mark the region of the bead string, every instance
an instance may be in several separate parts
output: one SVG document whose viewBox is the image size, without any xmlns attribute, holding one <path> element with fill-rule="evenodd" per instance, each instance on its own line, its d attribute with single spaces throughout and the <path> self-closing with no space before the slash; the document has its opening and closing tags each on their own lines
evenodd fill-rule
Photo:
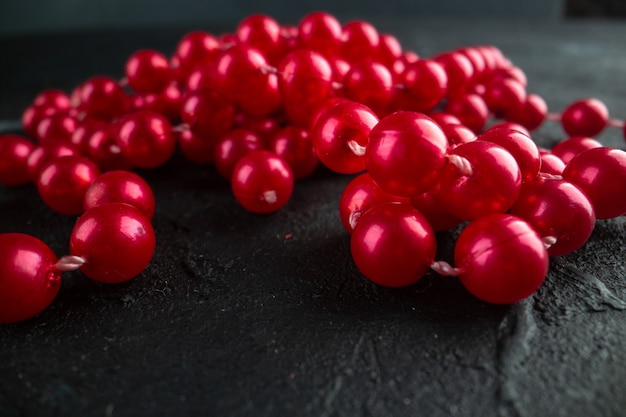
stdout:
<svg viewBox="0 0 626 417">
<path fill-rule="evenodd" d="M 413 284 L 431 269 L 443 276 L 456 276 L 471 293 L 488 302 L 513 303 L 530 295 L 542 284 L 548 269 L 548 256 L 564 255 L 583 245 L 597 220 L 621 216 L 626 212 L 626 200 L 618 197 L 626 187 L 626 152 L 605 148 L 591 138 L 607 127 L 624 128 L 624 121 L 610 118 L 605 105 L 594 98 L 572 102 L 561 114 L 549 113 L 541 96 L 526 93 L 526 76 L 493 46 L 464 47 L 427 59 L 402 49 L 396 39 L 359 20 L 342 25 L 330 14 L 318 12 L 305 16 L 297 27 L 283 27 L 266 15 L 254 15 L 242 20 L 235 33 L 216 38 L 206 32 L 192 32 L 182 38 L 171 60 L 154 50 L 139 50 L 128 59 L 122 79 L 95 76 L 76 88 L 69 97 L 60 90 L 47 90 L 38 95 L 22 115 L 23 130 L 39 144 L 18 135 L 0 135 L 0 184 L 12 186 L 34 181 L 44 202 L 59 213 L 81 216 L 70 236 L 70 254 L 57 259 L 44 242 L 21 233 L 0 233 L 0 324 L 27 320 L 45 309 L 57 295 L 60 273 L 79 270 L 90 279 L 108 283 L 122 282 L 137 276 L 149 263 L 156 245 L 150 219 L 154 212 L 154 197 L 148 184 L 130 171 L 133 167 L 154 168 L 168 161 L 177 143 L 185 157 L 200 164 L 214 163 L 219 173 L 231 181 L 234 197 L 250 212 L 267 213 L 280 209 L 291 196 L 295 179 L 307 178 L 320 162 L 330 169 L 347 175 L 367 171 L 353 179 L 342 193 L 339 214 L 350 236 L 353 261 L 365 277 L 381 285 L 397 287 Z M 546 120 L 559 122 L 570 137 L 550 151 L 537 149 L 529 134 Z M 435 259 L 434 231 L 448 230 L 468 221 L 455 245 L 455 266 Z M 11 269 L 18 252 L 29 253 L 30 273 Z M 519 264 L 517 276 L 501 276 L 513 262 Z M 488 117 L 507 121 L 484 130 Z M 550 207 L 542 215 L 533 200 Z M 121 232 L 128 229 L 141 231 L 133 237 Z M 595 170 L 599 179 L 591 181 L 588 172 Z"/>
</svg>

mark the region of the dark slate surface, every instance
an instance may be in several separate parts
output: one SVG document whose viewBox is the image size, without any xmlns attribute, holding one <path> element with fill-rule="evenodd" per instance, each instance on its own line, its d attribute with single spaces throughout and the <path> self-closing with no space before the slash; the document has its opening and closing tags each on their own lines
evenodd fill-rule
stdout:
<svg viewBox="0 0 626 417">
<path fill-rule="evenodd" d="M 349 179 L 321 169 L 312 178 L 299 183 L 287 208 L 268 216 L 251 215 L 239 207 L 214 169 L 192 166 L 178 156 L 158 170 L 141 172 L 154 188 L 158 203 L 154 221 L 158 242 L 154 261 L 138 279 L 114 287 L 93 283 L 77 273 L 67 275 L 57 301 L 41 315 L 25 323 L 0 327 L 0 416 L 164 416 L 187 415 L 238 416 L 621 416 L 626 415 L 626 275 L 624 267 L 626 219 L 599 222 L 588 245 L 574 254 L 553 260 L 547 281 L 535 296 L 514 306 L 490 306 L 471 297 L 455 279 L 429 275 L 413 287 L 397 290 L 379 288 L 362 278 L 350 260 L 349 241 L 337 214 L 338 197 Z M 574 99 L 593 95 L 605 101 L 615 116 L 626 116 L 625 25 L 617 23 L 539 23 L 500 21 L 376 21 L 380 29 L 397 35 L 405 47 L 426 55 L 468 44 L 496 44 L 529 75 L 530 90 L 544 95 L 555 112 Z M 68 88 L 97 72 L 119 77 L 125 56 L 139 47 L 154 47 L 170 53 L 183 29 L 137 33 L 88 33 L 0 40 L 0 118 L 6 131 L 39 89 L 50 87 Z M 33 186 L 0 190 L 0 232 L 15 231 L 31 233 L 48 242 L 59 255 L 66 254 L 68 237 L 75 219 L 52 213 L 40 202 Z M 536 135 L 538 143 L 548 146 L 563 136 L 558 125 L 549 125 Z M 450 260 L 454 232 L 438 236 L 440 258 Z M 613 129 L 600 137 L 608 145 L 625 147 L 619 131 Z M 225 28 L 205 28 L 219 33 Z"/>
</svg>

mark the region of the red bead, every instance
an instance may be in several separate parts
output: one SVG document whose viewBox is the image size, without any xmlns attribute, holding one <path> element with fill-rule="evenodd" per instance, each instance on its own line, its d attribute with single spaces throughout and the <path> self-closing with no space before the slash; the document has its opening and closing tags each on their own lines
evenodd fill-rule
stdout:
<svg viewBox="0 0 626 417">
<path fill-rule="evenodd" d="M 329 63 L 321 54 L 307 50 L 297 50 L 284 57 L 278 69 L 279 75 L 279 86 L 287 115 L 292 122 L 303 127 L 308 127 L 317 108 L 332 95 L 333 73 Z"/>
<path fill-rule="evenodd" d="M 539 234 L 543 238 L 556 238 L 556 242 L 548 248 L 548 253 L 552 256 L 558 256 L 568 254 L 581 247 L 589 239 L 595 224 L 595 217 L 592 205 L 587 198 L 579 188 L 566 181 L 553 179 L 543 179 L 543 180 L 523 185 L 519 197 L 509 212 L 527 221 Z"/>
<path fill-rule="evenodd" d="M 158 93 L 149 94 L 143 97 L 144 102 L 143 109 L 152 111 L 163 115 L 170 121 L 177 121 L 180 117 L 183 97 L 180 88 L 175 84 L 171 84 Z"/>
<path fill-rule="evenodd" d="M 126 98 L 124 92 L 118 83 L 114 79 L 103 76 L 96 76 L 88 80 L 82 85 L 78 91 L 78 98 L 81 110 L 91 117 L 107 120 L 111 120 L 123 114 L 126 106 Z"/>
<path fill-rule="evenodd" d="M 253 151 L 264 149 L 264 144 L 259 135 L 249 130 L 240 128 L 230 132 L 215 143 L 213 159 L 216 168 L 220 175 L 227 179 L 231 179 L 234 167 L 243 156 Z"/>
<path fill-rule="evenodd" d="M 408 64 L 398 79 L 399 83 L 403 86 L 396 90 L 396 107 L 406 110 L 424 112 L 432 110 L 445 97 L 448 86 L 448 80 L 447 75 L 443 67 L 436 61 L 424 59 Z"/>
<path fill-rule="evenodd" d="M 561 141 L 554 146 L 552 150 L 553 154 L 558 157 L 567 165 L 575 156 L 584 151 L 590 149 L 602 147 L 601 143 L 593 138 L 580 136 L 574 136 Z"/>
<path fill-rule="evenodd" d="M 55 113 L 42 119 L 37 126 L 36 136 L 40 143 L 44 144 L 56 142 L 59 143 L 71 143 L 72 136 L 77 127 L 78 123 L 76 119 L 64 113 Z"/>
<path fill-rule="evenodd" d="M 491 130 L 503 128 L 517 131 L 529 137 L 531 137 L 531 135 L 527 128 L 526 128 L 522 125 L 518 123 L 509 121 L 504 121 L 506 122 L 501 122 L 490 126 L 485 132 L 485 133 Z"/>
<path fill-rule="evenodd" d="M 33 137 L 37 137 L 37 127 L 40 121 L 44 118 L 58 112 L 57 108 L 46 106 L 38 106 L 32 105 L 27 107 L 22 114 L 21 120 L 22 126 L 24 130 L 29 136 Z"/>
<path fill-rule="evenodd" d="M 275 132 L 268 145 L 268 149 L 285 160 L 289 165 L 293 173 L 295 179 L 302 179 L 311 175 L 320 163 L 310 137 L 308 131 L 302 128 L 294 126 L 288 126 Z"/>
<path fill-rule="evenodd" d="M 217 139 L 230 131 L 234 124 L 235 120 L 235 108 L 234 103 L 215 90 L 200 90 L 186 94 L 183 102 L 181 112 L 181 117 L 184 123 L 188 124 L 191 131 L 197 135 L 209 139 Z"/>
<path fill-rule="evenodd" d="M 143 168 L 153 168 L 164 164 L 172 155 L 175 149 L 176 144 L 176 140 L 173 134 L 170 122 L 163 116 L 157 113 L 146 111 L 141 111 L 126 116 L 119 124 L 119 128 L 117 138 L 117 143 L 121 150 L 122 155 L 133 165 Z"/>
<path fill-rule="evenodd" d="M 497 144 L 508 150 L 515 159 L 521 172 L 523 182 L 531 182 L 537 179 L 540 170 L 541 162 L 538 149 L 536 145 L 529 136 L 515 130 L 504 128 L 492 129 L 488 130 L 476 139 Z"/>
<path fill-rule="evenodd" d="M 501 213 L 507 211 L 513 204 L 519 195 L 521 183 L 521 172 L 515 159 L 507 150 L 496 144 L 483 141 L 472 141 L 458 146 L 450 151 L 449 156 L 461 157 L 468 161 L 472 172 L 463 172 L 454 164 L 448 162 L 440 178 L 437 196 L 442 202 L 446 210 L 464 220 L 473 220 L 491 213 Z"/>
<path fill-rule="evenodd" d="M 540 154 L 541 161 L 541 165 L 540 172 L 553 175 L 562 175 L 562 173 L 565 168 L 565 164 L 559 157 L 555 155 L 550 153 Z"/>
<path fill-rule="evenodd" d="M 311 137 L 318 157 L 324 165 L 335 172 L 347 174 L 356 173 L 365 170 L 365 149 L 371 129 L 378 123 L 378 119 L 372 110 L 360 104 L 350 101 L 342 100 L 321 111 L 311 129 Z"/>
<path fill-rule="evenodd" d="M 101 171 L 122 170 L 131 170 L 133 166 L 121 152 L 121 150 L 117 143 L 117 125 L 104 125 L 94 131 L 88 139 L 85 149 L 85 154 L 99 167 Z"/>
<path fill-rule="evenodd" d="M 592 203 L 597 219 L 606 219 L 620 216 L 626 213 L 626 185 L 626 152 L 618 149 L 603 147 L 586 150 L 574 157 L 566 166 L 562 174 L 564 179 L 579 187 Z"/>
<path fill-rule="evenodd" d="M 71 104 L 70 99 L 66 93 L 60 90 L 53 89 L 49 89 L 43 91 L 37 95 L 33 101 L 33 105 L 36 106 L 50 107 L 59 110 L 66 110 L 70 108 Z"/>
<path fill-rule="evenodd" d="M 561 122 L 564 130 L 570 136 L 586 136 L 591 137 L 595 136 L 601 132 L 607 124 L 609 116 L 609 112 L 604 103 L 596 99 L 590 98 L 574 102 L 567 107 L 563 112 L 561 116 Z"/>
<path fill-rule="evenodd" d="M 173 74 L 169 67 L 169 63 L 166 57 L 155 50 L 144 49 L 134 52 L 128 59 L 125 66 L 125 72 L 128 84 L 133 90 L 139 94 L 159 93 L 173 80 Z"/>
<path fill-rule="evenodd" d="M 445 209 L 441 201 L 437 197 L 435 191 L 426 191 L 428 192 L 411 197 L 411 205 L 418 210 L 425 216 L 434 231 L 447 231 L 459 225 L 462 221 L 459 217 L 455 216 Z"/>
<path fill-rule="evenodd" d="M 370 60 L 362 60 L 353 64 L 343 80 L 345 97 L 349 99 L 360 103 L 370 108 L 380 115 L 385 113 L 391 100 L 393 93 L 393 82 L 391 74 L 385 66 L 377 62 Z"/>
<path fill-rule="evenodd" d="M 30 181 L 27 163 L 29 156 L 35 148 L 34 144 L 25 138 L 17 135 L 8 134 L 6 135 L 0 135 L 0 184 L 8 186 L 16 186 L 25 184 Z"/>
<path fill-rule="evenodd" d="M 356 20 L 345 24 L 342 31 L 341 56 L 350 63 L 356 62 L 361 60 L 365 57 L 371 57 L 377 55 L 379 44 L 379 35 L 374 26 L 364 21 Z"/>
<path fill-rule="evenodd" d="M 98 167 L 90 160 L 84 157 L 75 155 L 71 155 L 54 159 L 41 168 L 37 184 L 39 193 L 43 201 L 52 209 L 62 214 L 71 215 L 77 215 L 83 213 L 83 201 L 85 193 L 90 184 L 100 173 Z"/>
<path fill-rule="evenodd" d="M 519 123 L 529 130 L 535 130 L 542 124 L 546 117 L 548 109 L 546 104 L 542 97 L 535 94 L 528 94 L 522 106 L 518 108 L 510 109 L 504 116 L 507 120 Z"/>
<path fill-rule="evenodd" d="M 548 271 L 549 257 L 542 240 L 527 222 L 509 214 L 493 214 L 481 218 L 469 224 L 461 233 L 455 245 L 454 257 L 455 263 L 460 270 L 459 278 L 468 291 L 481 300 L 497 304 L 509 304 L 517 302 L 533 294 L 542 284 Z"/>
<path fill-rule="evenodd" d="M 484 55 L 480 53 L 477 49 L 469 47 L 465 48 L 460 48 L 454 51 L 453 53 L 461 54 L 469 60 L 472 67 L 472 79 L 479 78 L 486 70 L 487 66 Z"/>
<path fill-rule="evenodd" d="M 489 113 L 488 109 L 483 99 L 479 96 L 475 94 L 468 94 L 449 100 L 444 110 L 456 116 L 460 119 L 461 123 L 469 128 L 477 134 L 482 130 L 487 120 Z"/>
<path fill-rule="evenodd" d="M 401 287 L 410 285 L 421 279 L 428 270 L 433 261 L 436 251 L 436 242 L 434 233 L 427 220 L 419 211 L 408 205 L 391 203 L 378 206 L 365 213 L 359 220 L 352 233 L 350 242 L 352 257 L 357 267 L 365 277 L 377 284 L 389 287 Z"/>
<path fill-rule="evenodd" d="M 314 12 L 305 16 L 300 22 L 298 28 L 298 40 L 300 48 L 311 50 L 319 53 L 328 58 L 335 56 L 339 50 L 340 43 L 340 39 L 342 35 L 342 27 L 338 20 L 333 16 L 327 13 L 321 12 Z"/>
<path fill-rule="evenodd" d="M 206 66 L 198 68 L 191 72 L 186 80 L 186 88 L 187 92 L 190 92 L 205 89 L 217 89 L 218 85 L 216 84 L 215 75 L 215 65 Z"/>
<path fill-rule="evenodd" d="M 250 130 L 259 135 L 263 142 L 263 143 L 268 144 L 274 135 L 281 127 L 281 122 L 278 118 L 272 117 L 261 117 L 242 114 L 243 118 L 238 123 L 240 127 Z"/>
<path fill-rule="evenodd" d="M 379 44 L 378 48 L 377 59 L 390 70 L 391 70 L 396 60 L 402 56 L 402 48 L 398 40 L 395 36 L 388 34 L 379 34 Z"/>
<path fill-rule="evenodd" d="M 174 53 L 175 61 L 185 78 L 192 71 L 198 67 L 207 65 L 216 60 L 220 52 L 220 45 L 217 39 L 213 36 L 205 32 L 199 31 L 195 31 L 187 34 L 180 40 Z"/>
<path fill-rule="evenodd" d="M 155 209 L 155 200 L 152 190 L 146 181 L 136 174 L 129 171 L 111 171 L 100 175 L 91 183 L 85 194 L 84 201 L 84 207 L 85 211 L 98 206 L 108 203 L 125 203 L 133 206 L 143 213 L 149 220 L 153 217 Z"/>
<path fill-rule="evenodd" d="M 403 111 L 394 113 L 382 119 L 370 132 L 366 155 L 366 164 L 368 172 L 380 187 L 391 194 L 403 196 L 410 196 L 420 194 L 427 191 L 436 184 L 446 163 L 447 140 L 441 128 L 430 118 L 420 113 Z"/>
<path fill-rule="evenodd" d="M 293 191 L 294 183 L 293 175 L 289 166 L 283 159 L 268 151 L 258 150 L 247 154 L 239 160 L 234 169 L 231 180 L 232 191 L 236 199 L 246 210 L 256 213 L 270 213 L 279 209 L 287 203 Z"/>
<path fill-rule="evenodd" d="M 473 76 L 474 72 L 471 61 L 463 54 L 456 52 L 450 52 L 439 55 L 433 59 L 440 64 L 441 64 L 446 73 L 448 82 L 447 95 L 450 98 L 461 96 L 467 91 Z"/>
<path fill-rule="evenodd" d="M 516 111 L 526 104 L 526 89 L 521 83 L 513 79 L 507 78 L 500 80 L 495 80 L 489 83 L 483 96 L 486 104 L 491 111 L 497 117 L 503 117 L 508 113 Z"/>
<path fill-rule="evenodd" d="M 180 150 L 187 159 L 197 164 L 211 164 L 213 161 L 213 156 L 215 144 L 215 140 L 201 137 L 193 134 L 190 130 L 185 130 L 187 131 L 180 132 L 178 136 L 178 142 Z"/>
<path fill-rule="evenodd" d="M 85 264 L 79 269 L 82 273 L 93 280 L 105 283 L 118 283 L 130 280 L 141 273 L 149 263 L 153 255 L 155 247 L 155 235 L 149 220 L 136 208 L 130 205 L 122 203 L 107 203 L 90 209 L 81 216 L 73 228 L 70 238 L 70 250 L 71 254 L 85 259 Z"/>
<path fill-rule="evenodd" d="M 461 124 L 439 124 L 446 137 L 450 148 L 453 148 L 461 144 L 473 141 L 477 138 L 473 131 Z"/>
<path fill-rule="evenodd" d="M 27 161 L 27 172 L 31 181 L 36 183 L 38 179 L 41 168 L 50 161 L 51 161 L 59 157 L 73 155 L 79 155 L 79 152 L 73 147 L 68 145 L 52 143 L 44 146 L 38 146 L 29 154 Z"/>
<path fill-rule="evenodd" d="M 19 233 L 5 233 L 0 235 L 0 298 L 0 323 L 13 323 L 29 319 L 42 311 L 51 304 L 60 289 L 61 281 L 60 273 L 54 267 L 57 261 L 56 255 L 44 242 L 32 236 Z"/>
<path fill-rule="evenodd" d="M 272 18 L 263 14 L 253 14 L 243 19 L 237 27 L 235 34 L 240 43 L 249 45 L 259 50 L 268 60 L 272 64 L 276 65 L 282 56 L 284 52 L 285 45 L 281 36 L 281 26 Z"/>
<path fill-rule="evenodd" d="M 70 139 L 70 144 L 82 153 L 86 152 L 89 140 L 92 134 L 96 131 L 103 128 L 109 124 L 104 121 L 97 119 L 90 118 L 86 118 L 78 122 L 76 128 Z"/>
</svg>

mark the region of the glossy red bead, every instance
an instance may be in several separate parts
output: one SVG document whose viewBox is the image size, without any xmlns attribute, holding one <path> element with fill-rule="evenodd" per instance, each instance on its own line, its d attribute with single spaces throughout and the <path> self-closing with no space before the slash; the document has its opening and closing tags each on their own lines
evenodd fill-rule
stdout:
<svg viewBox="0 0 626 417">
<path fill-rule="evenodd" d="M 383 65 L 370 59 L 366 59 L 354 63 L 343 79 L 343 93 L 346 98 L 360 103 L 372 109 L 379 115 L 385 115 L 393 95 L 393 83 L 392 76 L 388 69 Z"/>
<path fill-rule="evenodd" d="M 368 172 L 377 184 L 386 191 L 394 195 L 411 196 L 426 192 L 436 184 L 446 163 L 447 140 L 439 125 L 430 118 L 420 113 L 403 111 L 394 113 L 382 119 L 370 132 L 366 153 L 366 164 Z"/>
<path fill-rule="evenodd" d="M 239 160 L 234 169 L 231 179 L 231 187 L 236 200 L 248 211 L 262 214 L 274 212 L 284 206 L 288 201 L 293 191 L 294 183 L 293 175 L 286 161 L 273 153 L 263 150 L 258 150 L 247 154 Z"/>
<path fill-rule="evenodd" d="M 372 110 L 358 103 L 344 100 L 337 102 L 321 111 L 311 129 L 311 137 L 318 157 L 325 166 L 336 172 L 346 174 L 356 173 L 365 170 L 365 147 L 368 143 L 368 137 L 372 129 L 378 122 L 378 118 Z"/>
<path fill-rule="evenodd" d="M 195 31 L 187 34 L 181 38 L 176 48 L 173 61 L 175 61 L 184 78 L 192 71 L 198 67 L 207 65 L 216 60 L 220 52 L 220 44 L 214 36 L 208 33 L 201 31 Z"/>
<path fill-rule="evenodd" d="M 35 149 L 35 145 L 27 139 L 18 135 L 9 134 L 5 135 L 0 135 L 0 185 L 15 186 L 26 184 L 30 181 L 27 162 L 30 154 Z"/>
<path fill-rule="evenodd" d="M 540 154 L 541 161 L 541 165 L 540 172 L 542 173 L 554 175 L 562 175 L 562 173 L 565 168 L 565 163 L 557 156 L 551 153 Z"/>
<path fill-rule="evenodd" d="M 483 95 L 485 102 L 492 113 L 497 117 L 503 117 L 508 113 L 518 111 L 526 102 L 526 91 L 525 86 L 518 81 L 509 78 L 499 80 L 495 80 L 489 83 L 486 87 L 485 95 Z"/>
<path fill-rule="evenodd" d="M 498 304 L 509 304 L 517 302 L 530 296 L 541 286 L 547 274 L 549 262 L 549 256 L 541 238 L 528 223 L 518 217 L 506 214 L 493 214 L 481 218 L 469 224 L 461 233 L 456 242 L 454 253 L 455 264 L 460 270 L 459 278 L 467 290 L 482 301 Z"/>
<path fill-rule="evenodd" d="M 421 279 L 428 270 L 434 259 L 436 251 L 436 242 L 433 230 L 424 216 L 418 211 L 409 205 L 391 203 L 378 206 L 366 212 L 359 220 L 351 235 L 350 246 L 353 259 L 357 267 L 365 277 L 377 284 L 389 287 L 401 287 L 410 285 Z"/>
<path fill-rule="evenodd" d="M 566 181 L 555 179 L 545 179 L 524 185 L 523 184 L 520 195 L 511 209 L 510 213 L 526 220 L 542 238 L 550 237 L 556 239 L 556 243 L 552 244 L 548 249 L 548 253 L 552 256 L 558 256 L 568 254 L 581 247 L 589 238 L 595 225 L 595 215 L 591 204 L 588 199 L 579 188 Z"/>
<path fill-rule="evenodd" d="M 178 133 L 178 142 L 180 150 L 187 159 L 196 164 L 211 164 L 213 161 L 213 155 L 216 142 L 214 139 L 209 139 L 198 136 L 189 130 Z"/>
<path fill-rule="evenodd" d="M 466 94 L 452 99 L 451 99 L 446 103 L 445 111 L 458 117 L 462 124 L 469 128 L 477 134 L 481 132 L 486 123 L 489 113 L 487 106 L 484 101 L 479 95 L 473 94 Z"/>
<path fill-rule="evenodd" d="M 338 20 L 333 16 L 324 12 L 314 12 L 305 16 L 300 22 L 298 26 L 298 44 L 303 49 L 308 49 L 319 53 L 328 58 L 335 56 L 339 50 L 342 33 L 342 27 Z"/>
<path fill-rule="evenodd" d="M 448 87 L 448 77 L 442 65 L 435 60 L 422 59 L 412 63 L 408 63 L 398 79 L 400 87 L 396 89 L 395 104 L 399 109 L 423 112 L 431 111 L 445 97 Z"/>
<path fill-rule="evenodd" d="M 43 145 L 38 146 L 29 154 L 27 161 L 27 172 L 31 181 L 36 183 L 38 179 L 41 168 L 50 161 L 59 157 L 71 155 L 79 155 L 77 149 L 72 146 L 61 144 L 54 144 Z"/>
<path fill-rule="evenodd" d="M 450 148 L 453 148 L 461 144 L 473 141 L 477 138 L 476 134 L 468 128 L 461 124 L 439 124 L 446 137 Z"/>
<path fill-rule="evenodd" d="M 58 259 L 53 251 L 42 241 L 32 236 L 19 233 L 2 233 L 0 239 L 0 323 L 14 323 L 32 318 L 50 305 L 56 296 L 61 286 L 61 275 L 54 267 Z"/>
<path fill-rule="evenodd" d="M 464 95 L 467 91 L 474 74 L 472 63 L 464 54 L 456 52 L 449 52 L 437 56 L 433 59 L 442 66 L 446 73 L 447 79 L 447 96 L 450 98 L 455 98 Z"/>
<path fill-rule="evenodd" d="M 531 182 L 537 179 L 540 170 L 541 162 L 538 148 L 532 139 L 528 136 L 518 131 L 506 128 L 499 128 L 488 130 L 476 139 L 497 144 L 508 150 L 515 159 L 521 172 L 523 182 Z"/>
<path fill-rule="evenodd" d="M 84 153 L 99 167 L 101 171 L 122 170 L 129 170 L 133 168 L 133 164 L 121 153 L 121 149 L 117 143 L 117 134 L 118 126 L 111 124 L 105 124 L 92 132 L 84 148 Z"/>
<path fill-rule="evenodd" d="M 41 144 L 54 143 L 71 143 L 72 136 L 78 125 L 77 119 L 65 113 L 61 113 L 57 112 L 42 119 L 37 126 L 36 133 L 36 137 Z"/>
<path fill-rule="evenodd" d="M 263 14 L 254 14 L 246 17 L 240 22 L 235 31 L 235 35 L 240 43 L 249 45 L 257 49 L 267 58 L 270 63 L 276 65 L 284 53 L 285 47 L 281 33 L 281 26 L 272 18 Z"/>
<path fill-rule="evenodd" d="M 379 34 L 375 27 L 364 21 L 360 20 L 357 20 L 346 23 L 343 27 L 341 41 L 340 53 L 343 58 L 350 63 L 353 63 L 361 60 L 365 57 L 371 57 L 377 55 L 379 44 Z"/>
<path fill-rule="evenodd" d="M 61 90 L 53 89 L 47 89 L 38 94 L 34 99 L 32 104 L 35 106 L 51 107 L 57 110 L 68 110 L 71 106 L 71 102 L 69 97 L 66 93 Z"/>
<path fill-rule="evenodd" d="M 82 156 L 74 155 L 70 155 L 57 158 L 49 162 L 41 168 L 37 184 L 39 194 L 43 201 L 52 209 L 62 214 L 69 215 L 77 215 L 83 213 L 83 200 L 88 187 L 100 173 L 98 167 L 90 160 Z"/>
<path fill-rule="evenodd" d="M 617 217 L 626 213 L 626 164 L 626 151 L 605 147 L 588 149 L 574 157 L 566 166 L 562 174 L 564 179 L 579 187 L 592 203 L 596 217 L 600 219 L 605 219 Z"/>
<path fill-rule="evenodd" d="M 575 136 L 562 140 L 553 147 L 551 152 L 562 160 L 567 165 L 575 156 L 584 151 L 590 149 L 602 147 L 600 142 L 593 138 L 581 136 Z"/>
<path fill-rule="evenodd" d="M 247 129 L 239 128 L 228 133 L 216 142 L 213 153 L 213 160 L 218 173 L 223 177 L 230 180 L 235 166 L 243 156 L 251 152 L 264 149 L 264 144 L 259 135 Z"/>
<path fill-rule="evenodd" d="M 591 98 L 575 101 L 567 107 L 563 112 L 561 116 L 561 123 L 566 133 L 570 136 L 585 136 L 592 137 L 598 135 L 606 127 L 609 117 L 609 113 L 605 104 L 597 99 Z"/>
<path fill-rule="evenodd" d="M 149 49 L 143 49 L 133 53 L 128 59 L 125 65 L 125 72 L 128 84 L 133 90 L 139 94 L 159 93 L 173 80 L 173 74 L 170 68 L 168 59 L 163 55 L 157 51 Z"/>
<path fill-rule="evenodd" d="M 441 200 L 437 196 L 435 190 L 431 190 L 424 193 L 411 197 L 411 205 L 422 213 L 435 231 L 447 231 L 459 225 L 463 220 L 446 210 Z"/>
<path fill-rule="evenodd" d="M 79 101 L 80 109 L 85 112 L 87 116 L 107 120 L 111 120 L 122 115 L 124 113 L 126 105 L 126 97 L 122 88 L 117 81 L 111 78 L 103 76 L 95 76 L 83 83 L 79 89 L 77 98 Z"/>
<path fill-rule="evenodd" d="M 142 111 L 127 115 L 124 119 L 119 122 L 117 137 L 117 143 L 123 156 L 132 164 L 138 167 L 145 168 L 153 168 L 164 164 L 172 155 L 175 149 L 176 141 L 170 122 L 165 117 L 160 114 L 148 111 Z"/>
<path fill-rule="evenodd" d="M 58 112 L 58 109 L 48 106 L 40 106 L 32 105 L 27 107 L 22 114 L 21 120 L 22 126 L 25 132 L 30 136 L 36 138 L 37 136 L 37 127 L 40 121 L 44 118 Z"/>
<path fill-rule="evenodd" d="M 90 209 L 81 216 L 76 223 L 70 236 L 70 250 L 71 254 L 85 259 L 85 264 L 79 269 L 82 273 L 93 280 L 105 283 L 118 283 L 130 280 L 140 274 L 148 265 L 153 255 L 155 247 L 155 235 L 149 220 L 143 213 L 133 206 L 122 203 L 107 203 Z"/>
<path fill-rule="evenodd" d="M 181 89 L 175 84 L 170 84 L 161 91 L 157 93 L 146 94 L 143 98 L 144 103 L 142 109 L 148 110 L 159 113 L 166 117 L 169 121 L 173 122 L 179 120 L 180 116 L 183 97 Z"/>
<path fill-rule="evenodd" d="M 195 134 L 201 137 L 209 139 L 217 139 L 230 131 L 235 122 L 235 107 L 233 102 L 217 91 L 204 89 L 189 93 L 184 98 L 181 111 L 181 117 L 183 122 L 189 125 L 189 129 Z"/>
<path fill-rule="evenodd" d="M 84 196 L 84 207 L 85 211 L 98 206 L 108 203 L 125 203 L 133 206 L 139 210 L 149 219 L 153 217 L 155 209 L 155 199 L 151 188 L 145 180 L 138 175 L 129 171 L 110 171 L 100 175 L 91 183 Z"/>
<path fill-rule="evenodd" d="M 289 165 L 296 180 L 305 178 L 311 175 L 319 165 L 319 161 L 309 134 L 307 130 L 296 126 L 287 126 L 275 132 L 268 144 L 268 150 L 283 158 Z"/>
<path fill-rule="evenodd" d="M 541 96 L 534 94 L 528 94 L 522 106 L 510 109 L 505 113 L 504 118 L 507 120 L 515 122 L 520 124 L 529 130 L 535 130 L 542 124 L 546 117 L 548 110 L 547 105 Z"/>
<path fill-rule="evenodd" d="M 457 146 L 449 152 L 450 156 L 463 158 L 468 162 L 471 168 L 470 172 L 464 172 L 456 165 L 448 162 L 441 175 L 438 185 L 437 196 L 449 212 L 464 220 L 473 220 L 488 214 L 506 212 L 513 204 L 519 195 L 522 175 L 515 159 L 507 150 L 496 144 L 483 141 L 474 141 Z"/>
<path fill-rule="evenodd" d="M 376 60 L 380 62 L 384 65 L 391 71 L 393 66 L 397 59 L 401 57 L 403 52 L 402 48 L 399 41 L 395 36 L 385 33 L 379 33 L 379 42 Z"/>
</svg>

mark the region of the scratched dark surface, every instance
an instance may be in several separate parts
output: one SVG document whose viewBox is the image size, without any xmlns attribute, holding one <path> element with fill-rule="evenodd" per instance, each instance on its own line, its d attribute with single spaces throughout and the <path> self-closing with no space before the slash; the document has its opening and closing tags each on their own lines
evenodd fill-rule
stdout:
<svg viewBox="0 0 626 417">
<path fill-rule="evenodd" d="M 626 219 L 599 222 L 588 244 L 574 254 L 552 260 L 549 276 L 538 294 L 513 306 L 492 306 L 473 299 L 455 279 L 429 275 L 413 287 L 397 290 L 379 288 L 362 278 L 350 259 L 348 236 L 341 227 L 337 211 L 338 197 L 349 179 L 321 169 L 311 178 L 297 184 L 293 198 L 281 212 L 266 216 L 249 215 L 235 203 L 228 186 L 212 168 L 193 167 L 178 156 L 158 170 L 141 172 L 154 188 L 158 204 L 154 222 L 158 241 L 154 261 L 140 277 L 124 285 L 106 286 L 91 282 L 77 273 L 68 274 L 56 302 L 41 315 L 22 324 L 0 327 L 0 416 L 165 416 L 188 415 L 237 416 L 622 416 L 626 415 L 626 275 Z M 554 112 L 577 98 L 592 96 L 605 100 L 615 117 L 626 117 L 626 25 L 617 23 L 418 20 L 376 22 L 380 30 L 395 34 L 405 47 L 425 56 L 467 44 L 495 44 L 528 74 L 529 90 L 543 95 Z M 44 87 L 68 88 L 97 73 L 120 76 L 124 60 L 136 48 L 151 47 L 170 53 L 179 37 L 192 27 L 175 30 L 73 34 L 0 39 L 0 116 L 2 130 L 10 130 L 31 98 Z M 33 186 L 0 190 L 0 232 L 17 231 L 34 234 L 49 243 L 58 255 L 66 254 L 68 237 L 75 219 L 51 213 L 40 201 Z M 564 134 L 553 124 L 534 135 L 539 144 L 550 146 Z M 454 232 L 438 236 L 440 259 L 451 260 Z M 625 147 L 619 130 L 611 130 L 599 137 L 606 145 Z M 230 28 L 206 27 L 217 34 Z"/>
</svg>

